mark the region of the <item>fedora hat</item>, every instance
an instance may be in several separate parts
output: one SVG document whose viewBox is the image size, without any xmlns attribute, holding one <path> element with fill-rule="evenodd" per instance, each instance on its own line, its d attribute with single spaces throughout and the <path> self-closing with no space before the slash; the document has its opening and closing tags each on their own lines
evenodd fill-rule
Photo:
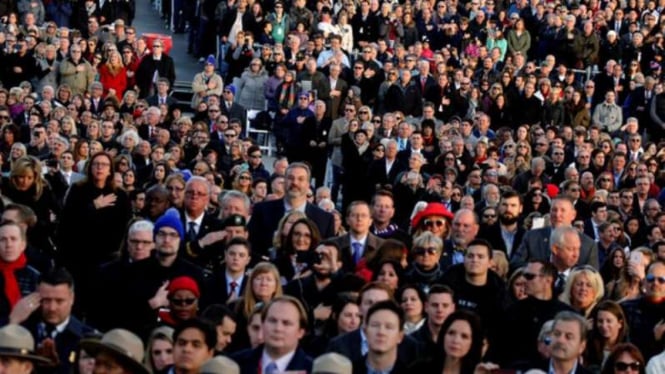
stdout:
<svg viewBox="0 0 665 374">
<path fill-rule="evenodd" d="M 81 348 L 94 357 L 101 352 L 109 353 L 133 373 L 149 374 L 148 370 L 142 363 L 144 356 L 144 345 L 140 338 L 128 330 L 122 329 L 113 329 L 104 334 L 100 340 L 96 339 L 83 339 L 80 343 Z"/>
<path fill-rule="evenodd" d="M 318 357 L 313 363 L 312 372 L 314 374 L 320 373 L 343 374 L 351 374 L 353 371 L 353 367 L 351 361 L 346 357 L 336 353 L 328 353 Z"/>
<path fill-rule="evenodd" d="M 240 374 L 240 369 L 237 363 L 227 357 L 221 356 L 216 356 L 205 363 L 201 368 L 200 373 L 203 374 Z"/>
<path fill-rule="evenodd" d="M 0 357 L 11 357 L 31 361 L 37 364 L 44 365 L 52 363 L 49 359 L 38 355 L 34 353 L 35 345 L 34 339 L 29 331 L 23 327 L 15 324 L 11 324 L 0 328 Z"/>
</svg>

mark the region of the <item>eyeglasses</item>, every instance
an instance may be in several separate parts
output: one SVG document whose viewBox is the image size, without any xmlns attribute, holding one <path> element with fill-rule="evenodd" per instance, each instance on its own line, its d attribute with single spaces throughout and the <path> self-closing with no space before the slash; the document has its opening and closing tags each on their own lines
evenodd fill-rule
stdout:
<svg viewBox="0 0 665 374">
<path fill-rule="evenodd" d="M 428 248 L 422 247 L 415 247 L 412 251 L 415 257 L 416 256 L 424 256 L 425 254 L 434 255 L 438 253 L 438 252 L 437 248 L 433 247 L 426 247 Z"/>
<path fill-rule="evenodd" d="M 188 306 L 193 304 L 196 300 L 195 298 L 177 299 L 174 298 L 170 299 L 170 301 L 173 305 L 178 306 Z"/>
<path fill-rule="evenodd" d="M 364 111 L 364 110 L 362 111 L 357 112 L 362 115 L 366 115 L 370 113 L 368 111 Z"/>
<path fill-rule="evenodd" d="M 136 246 L 141 245 L 150 245 L 154 243 L 152 241 L 144 240 L 133 239 L 129 239 L 129 243 Z"/>
<path fill-rule="evenodd" d="M 374 119 L 376 120 L 372 120 L 372 123 L 379 123 L 383 122 L 379 119 Z"/>
<path fill-rule="evenodd" d="M 1 117 L 0 115 L 0 119 L 6 120 L 10 118 L 9 116 L 3 115 Z"/>
<path fill-rule="evenodd" d="M 251 177 L 246 175 L 242 175 L 244 176 L 240 176 L 239 179 L 240 180 L 251 180 Z"/>
<path fill-rule="evenodd" d="M 205 197 L 209 195 L 205 192 L 195 191 L 186 191 L 185 194 L 186 196 L 191 197 Z"/>
<path fill-rule="evenodd" d="M 248 157 L 255 159 L 259 159 L 263 156 L 260 154 L 253 154 L 255 155 L 251 155 Z"/>
<path fill-rule="evenodd" d="M 641 366 L 639 362 L 625 363 L 627 362 L 615 362 L 614 368 L 618 371 L 625 371 L 629 369 L 632 371 L 639 371 L 640 367 Z"/>
<path fill-rule="evenodd" d="M 211 113 L 215 113 L 220 112 L 220 110 L 214 109 L 209 109 L 208 112 Z"/>
<path fill-rule="evenodd" d="M 424 222 L 425 227 L 432 227 L 435 225 L 438 227 L 443 227 L 445 223 L 445 221 L 443 220 L 425 219 Z"/>
<path fill-rule="evenodd" d="M 493 219 L 497 217 L 497 215 L 495 214 L 485 214 L 484 213 L 483 218 L 488 219 Z"/>
<path fill-rule="evenodd" d="M 225 132 L 224 137 L 228 137 L 231 138 L 236 137 L 236 134 L 234 133 L 226 133 Z"/>
<path fill-rule="evenodd" d="M 536 278 L 537 277 L 541 276 L 543 274 L 538 274 L 526 272 L 525 271 L 522 275 L 524 276 L 526 280 L 530 281 Z"/>
<path fill-rule="evenodd" d="M 106 162 L 94 162 L 90 165 L 93 167 L 99 168 L 110 167 L 111 165 L 110 163 Z"/>
<path fill-rule="evenodd" d="M 176 232 L 171 232 L 161 231 L 161 230 L 156 233 L 156 236 L 160 238 L 164 238 L 175 239 L 180 237 L 180 235 Z"/>
<path fill-rule="evenodd" d="M 652 274 L 648 274 L 646 277 L 646 281 L 649 283 L 653 283 L 657 281 L 660 285 L 665 284 L 665 276 L 660 276 L 656 277 L 656 276 Z"/>
</svg>

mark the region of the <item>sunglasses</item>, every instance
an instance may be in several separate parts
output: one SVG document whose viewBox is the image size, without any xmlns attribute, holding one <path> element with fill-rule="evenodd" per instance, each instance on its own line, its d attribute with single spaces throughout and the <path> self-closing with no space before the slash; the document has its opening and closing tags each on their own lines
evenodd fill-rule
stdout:
<svg viewBox="0 0 665 374">
<path fill-rule="evenodd" d="M 194 298 L 187 298 L 185 299 L 170 299 L 170 301 L 173 305 L 178 306 L 188 306 L 193 304 L 197 300 Z"/>
<path fill-rule="evenodd" d="M 438 227 L 443 227 L 445 223 L 444 220 L 440 220 L 426 219 L 424 222 L 425 227 L 432 227 L 435 225 Z"/>
<path fill-rule="evenodd" d="M 639 362 L 625 363 L 627 362 L 616 362 L 614 366 L 616 370 L 621 371 L 625 371 L 629 369 L 633 371 L 637 371 L 640 369 L 640 365 L 641 366 Z"/>
<path fill-rule="evenodd" d="M 438 252 L 437 248 L 431 247 L 426 247 L 428 248 L 420 247 L 415 247 L 413 250 L 413 254 L 416 256 L 422 256 L 426 254 L 433 255 L 437 254 Z"/>
<path fill-rule="evenodd" d="M 523 275 L 524 276 L 526 280 L 530 281 L 534 279 L 539 276 L 541 275 L 539 274 L 524 272 Z"/>
<path fill-rule="evenodd" d="M 651 274 L 650 274 L 646 276 L 646 280 L 648 283 L 652 283 L 657 281 L 660 285 L 665 284 L 665 277 L 663 276 L 656 277 L 655 275 Z"/>
<path fill-rule="evenodd" d="M 487 214 L 483 215 L 483 218 L 488 219 L 493 219 L 497 217 L 497 215 L 495 214 Z"/>
<path fill-rule="evenodd" d="M 251 180 L 251 177 L 247 176 L 241 176 L 240 175 L 239 180 Z"/>
</svg>

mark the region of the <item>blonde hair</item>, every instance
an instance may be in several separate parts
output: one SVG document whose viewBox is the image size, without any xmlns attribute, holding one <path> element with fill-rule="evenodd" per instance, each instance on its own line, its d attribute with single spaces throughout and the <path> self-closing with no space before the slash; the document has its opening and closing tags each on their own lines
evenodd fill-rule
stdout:
<svg viewBox="0 0 665 374">
<path fill-rule="evenodd" d="M 594 292 L 594 299 L 591 305 L 581 312 L 583 312 L 585 316 L 588 316 L 595 306 L 604 296 L 604 284 L 602 278 L 598 272 L 587 267 L 583 267 L 572 271 L 567 279 L 564 290 L 560 297 L 559 296 L 560 301 L 572 306 L 572 288 L 578 277 L 582 276 L 586 276 L 590 282 Z"/>
<path fill-rule="evenodd" d="M 258 301 L 254 295 L 253 286 L 253 282 L 259 275 L 268 274 L 273 275 L 275 281 L 276 287 L 275 291 L 271 299 L 278 296 L 282 296 L 283 292 L 279 272 L 276 266 L 268 262 L 261 262 L 254 267 L 249 277 L 247 286 L 245 290 L 243 301 L 240 305 L 242 305 L 242 312 L 245 317 L 249 317 L 254 309 Z"/>
<path fill-rule="evenodd" d="M 45 183 L 44 179 L 42 177 L 42 169 L 41 162 L 36 158 L 32 156 L 25 156 L 15 161 L 10 172 L 10 181 L 14 182 L 15 178 L 26 175 L 29 171 L 34 174 L 34 181 L 35 193 L 33 197 L 35 201 L 40 199 L 44 189 Z"/>
</svg>

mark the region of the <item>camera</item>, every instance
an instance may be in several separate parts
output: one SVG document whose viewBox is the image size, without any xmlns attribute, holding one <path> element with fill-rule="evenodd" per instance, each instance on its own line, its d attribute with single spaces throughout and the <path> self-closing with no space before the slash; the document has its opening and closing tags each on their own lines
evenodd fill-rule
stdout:
<svg viewBox="0 0 665 374">
<path fill-rule="evenodd" d="M 296 251 L 296 263 L 303 263 L 307 264 L 309 268 L 316 264 L 320 264 L 322 260 L 321 256 L 318 252 L 311 250 L 306 251 Z"/>
</svg>

